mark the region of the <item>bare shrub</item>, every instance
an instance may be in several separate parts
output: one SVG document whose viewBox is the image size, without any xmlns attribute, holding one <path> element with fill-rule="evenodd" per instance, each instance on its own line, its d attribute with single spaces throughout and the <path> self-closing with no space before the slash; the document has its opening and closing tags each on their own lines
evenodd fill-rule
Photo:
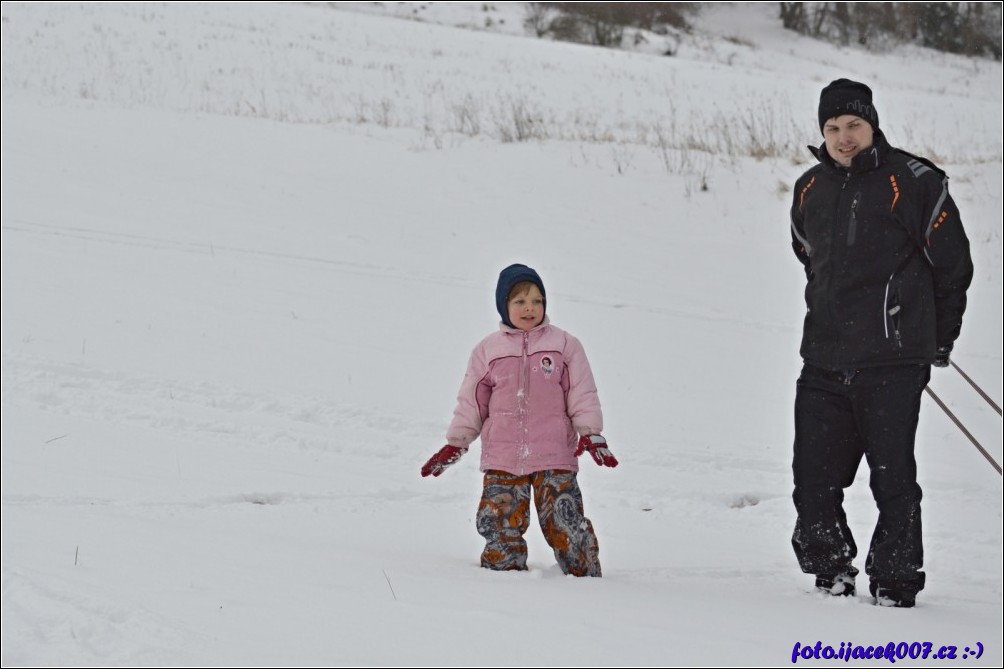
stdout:
<svg viewBox="0 0 1004 669">
<path fill-rule="evenodd" d="M 556 2 L 552 3 L 528 3 L 526 25 L 536 32 L 538 38 L 549 34 L 558 40 L 613 47 L 621 46 L 626 28 L 632 28 L 666 34 L 668 27 L 684 30 L 690 29 L 686 15 L 697 10 L 699 3 L 677 2 Z"/>
<path fill-rule="evenodd" d="M 467 94 L 461 102 L 452 105 L 452 131 L 471 136 L 476 136 L 481 134 L 482 129 L 480 104 L 475 100 L 471 94 Z"/>
<path fill-rule="evenodd" d="M 611 145 L 610 150 L 611 159 L 619 175 L 624 175 L 628 169 L 632 166 L 635 156 L 635 151 L 629 143 L 623 142 L 618 142 Z"/>
<path fill-rule="evenodd" d="M 542 112 L 531 103 L 524 95 L 517 98 L 512 97 L 500 98 L 498 103 L 492 111 L 492 119 L 495 129 L 497 138 L 506 143 L 523 142 L 535 139 L 540 140 L 547 139 L 550 135 Z"/>
</svg>

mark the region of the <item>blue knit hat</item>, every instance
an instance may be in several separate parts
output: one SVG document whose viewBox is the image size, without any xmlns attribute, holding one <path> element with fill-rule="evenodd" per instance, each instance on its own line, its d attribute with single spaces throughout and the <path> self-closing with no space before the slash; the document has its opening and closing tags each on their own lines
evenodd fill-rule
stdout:
<svg viewBox="0 0 1004 669">
<path fill-rule="evenodd" d="M 544 299 L 544 309 L 546 314 L 546 294 L 542 280 L 536 271 L 524 264 L 513 264 L 502 270 L 499 276 L 496 292 L 496 306 L 504 324 L 512 328 L 517 327 L 509 320 L 508 309 L 508 297 L 510 292 L 516 284 L 522 281 L 530 281 L 538 287 Z"/>
</svg>

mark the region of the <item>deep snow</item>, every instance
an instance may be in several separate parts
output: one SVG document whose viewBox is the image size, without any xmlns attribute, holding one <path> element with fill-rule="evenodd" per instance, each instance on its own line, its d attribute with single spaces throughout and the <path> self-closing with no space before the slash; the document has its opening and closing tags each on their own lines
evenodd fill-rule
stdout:
<svg viewBox="0 0 1004 669">
<path fill-rule="evenodd" d="M 794 644 L 920 642 L 986 649 L 976 665 L 1002 662 L 1002 486 L 998 475 L 933 403 L 924 402 L 918 441 L 929 584 L 914 610 L 879 609 L 864 595 L 840 602 L 814 594 L 791 554 L 790 448 L 804 276 L 791 252 L 787 216 L 792 182 L 809 164 L 818 88 L 840 75 L 869 82 L 889 140 L 943 163 L 973 244 L 977 272 L 955 360 L 1001 402 L 1002 66 L 904 47 L 882 55 L 827 46 L 782 31 L 767 6 L 727 5 L 706 13 L 672 59 L 378 16 L 344 4 L 2 4 L 2 665 L 789 665 Z M 514 261 L 533 265 L 546 281 L 552 321 L 581 338 L 593 364 L 618 469 L 602 471 L 586 460 L 579 479 L 599 539 L 604 579 L 562 577 L 535 524 L 530 528 L 530 572 L 498 575 L 477 567 L 482 543 L 472 524 L 481 484 L 474 452 L 436 480 L 420 479 L 418 468 L 441 444 L 470 348 L 496 326 L 492 290 L 499 269 Z M 1002 422 L 952 370 L 936 370 L 931 384 L 1001 462 Z M 876 514 L 862 469 L 846 503 L 859 546 L 866 546 Z M 520 108 L 543 139 L 505 143 Z"/>
</svg>

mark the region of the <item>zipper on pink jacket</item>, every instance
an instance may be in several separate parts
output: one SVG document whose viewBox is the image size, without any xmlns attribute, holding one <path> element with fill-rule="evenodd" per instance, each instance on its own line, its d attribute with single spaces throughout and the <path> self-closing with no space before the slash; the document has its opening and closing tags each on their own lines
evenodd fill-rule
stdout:
<svg viewBox="0 0 1004 669">
<path fill-rule="evenodd" d="M 522 336 L 522 355 L 519 386 L 517 392 L 517 401 L 519 409 L 519 413 L 521 436 L 517 454 L 517 460 L 518 468 L 521 474 L 526 474 L 526 462 L 530 456 L 529 437 L 529 406 L 528 402 L 529 360 L 528 350 L 529 338 L 529 332 L 523 331 Z"/>
</svg>

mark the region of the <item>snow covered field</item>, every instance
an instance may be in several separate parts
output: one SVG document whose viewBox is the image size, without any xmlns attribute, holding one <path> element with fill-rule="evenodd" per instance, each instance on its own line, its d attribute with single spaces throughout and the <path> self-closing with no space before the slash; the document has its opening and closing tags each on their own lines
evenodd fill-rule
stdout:
<svg viewBox="0 0 1004 669">
<path fill-rule="evenodd" d="M 504 5 L 506 31 L 477 31 L 383 16 L 347 4 L 2 4 L 2 665 L 348 665 L 790 665 L 794 645 L 918 643 L 958 646 L 958 664 L 994 666 L 1002 663 L 1002 483 L 998 475 L 936 406 L 925 399 L 918 441 L 929 584 L 913 610 L 879 609 L 866 595 L 839 601 L 813 594 L 791 551 L 790 455 L 804 276 L 789 247 L 790 184 L 809 164 L 819 88 L 845 75 L 871 84 L 883 128 L 893 144 L 933 157 L 947 170 L 972 243 L 977 272 L 955 360 L 1000 403 L 1002 396 L 1002 65 L 907 48 L 880 55 L 825 45 L 782 31 L 770 5 L 726 5 L 705 14 L 671 59 L 514 36 L 516 5 Z M 527 573 L 491 573 L 477 567 L 482 543 L 472 523 L 482 485 L 474 452 L 435 481 L 419 478 L 419 467 L 441 444 L 471 347 L 496 326 L 493 290 L 498 271 L 511 262 L 529 263 L 544 277 L 552 321 L 582 339 L 596 375 L 617 470 L 583 461 L 580 482 L 600 543 L 604 579 L 564 578 L 534 523 Z M 952 370 L 935 370 L 931 384 L 1001 462 L 1002 421 Z M 862 469 L 846 504 L 859 546 L 867 545 L 876 514 Z"/>
</svg>

